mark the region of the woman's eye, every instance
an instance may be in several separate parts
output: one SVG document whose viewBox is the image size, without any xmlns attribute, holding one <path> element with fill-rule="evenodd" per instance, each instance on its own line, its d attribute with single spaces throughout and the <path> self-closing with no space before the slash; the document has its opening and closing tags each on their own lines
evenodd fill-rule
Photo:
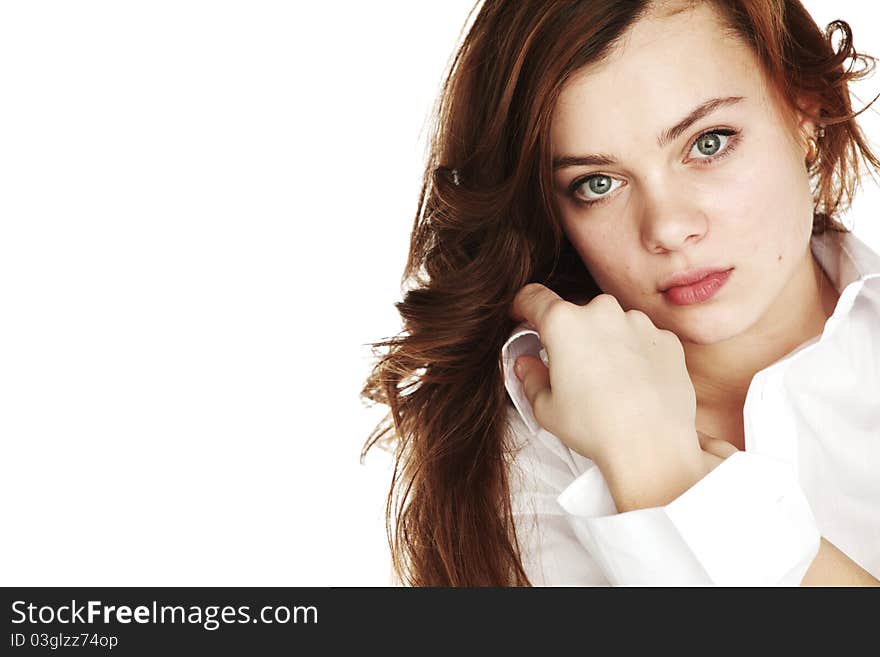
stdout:
<svg viewBox="0 0 880 657">
<path fill-rule="evenodd" d="M 695 140 L 689 154 L 700 164 L 705 165 L 730 154 L 736 146 L 739 131 L 728 129 L 715 129 L 702 134 Z M 570 186 L 570 193 L 575 200 L 583 205 L 590 206 L 604 202 L 611 197 L 610 193 L 625 183 L 606 174 L 599 173 L 586 176 L 575 180 Z"/>
<path fill-rule="evenodd" d="M 712 157 L 718 154 L 728 143 L 733 135 L 737 134 L 736 131 L 724 129 L 722 130 L 716 130 L 705 133 L 699 136 L 692 147 L 691 152 L 697 151 L 697 155 L 703 155 Z"/>
<path fill-rule="evenodd" d="M 606 174 L 595 174 L 579 179 L 572 184 L 572 191 L 575 195 L 576 199 L 589 205 L 599 202 L 608 196 L 609 192 L 623 184 L 622 181 L 617 180 Z M 611 187 L 614 182 L 618 183 L 617 187 Z"/>
</svg>

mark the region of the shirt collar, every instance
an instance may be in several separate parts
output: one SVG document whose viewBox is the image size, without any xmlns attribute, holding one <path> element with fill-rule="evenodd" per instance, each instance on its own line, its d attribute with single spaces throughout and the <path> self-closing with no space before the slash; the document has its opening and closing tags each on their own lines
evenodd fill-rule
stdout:
<svg viewBox="0 0 880 657">
<path fill-rule="evenodd" d="M 820 265 L 837 288 L 837 291 L 842 293 L 845 288 L 854 283 L 864 283 L 870 280 L 875 281 L 870 285 L 878 285 L 877 279 L 880 275 L 880 256 L 852 232 L 825 231 L 824 233 L 812 236 L 810 244 L 812 252 Z"/>
<path fill-rule="evenodd" d="M 794 351 L 801 351 L 804 347 L 816 342 L 823 342 L 831 336 L 850 313 L 858 297 L 865 297 L 880 309 L 880 256 L 852 232 L 827 231 L 811 237 L 811 249 L 816 259 L 836 288 L 840 296 L 832 314 L 827 320 L 821 335 L 806 342 Z"/>
</svg>

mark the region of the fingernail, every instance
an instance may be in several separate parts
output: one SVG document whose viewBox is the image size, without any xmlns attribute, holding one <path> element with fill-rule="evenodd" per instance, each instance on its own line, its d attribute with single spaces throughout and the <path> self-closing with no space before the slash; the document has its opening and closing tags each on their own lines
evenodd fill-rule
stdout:
<svg viewBox="0 0 880 657">
<path fill-rule="evenodd" d="M 522 380 L 523 372 L 524 368 L 521 361 L 516 361 L 514 366 L 514 370 L 516 377 L 517 375 L 518 380 Z"/>
<path fill-rule="evenodd" d="M 539 356 L 541 360 L 544 364 L 546 366 L 549 368 L 549 357 L 547 353 L 545 348 L 541 348 L 539 352 Z"/>
</svg>

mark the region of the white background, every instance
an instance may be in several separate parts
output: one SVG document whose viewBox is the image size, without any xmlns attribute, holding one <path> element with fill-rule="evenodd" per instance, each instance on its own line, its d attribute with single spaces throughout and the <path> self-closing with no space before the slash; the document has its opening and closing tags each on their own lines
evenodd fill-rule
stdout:
<svg viewBox="0 0 880 657">
<path fill-rule="evenodd" d="M 372 361 L 368 343 L 397 334 L 401 277 L 418 196 L 429 113 L 471 2 L 192 2 L 28 2 L 0 4 L 0 536 L 0 585 L 386 585 L 389 569 L 383 518 L 391 458 L 377 450 L 359 465 L 360 446 L 386 409 L 364 407 L 358 396 Z M 806 2 L 820 26 L 839 16 L 851 22 L 857 49 L 880 56 L 880 11 L 867 1 Z M 869 180 L 852 213 L 856 233 L 880 251 L 880 190 Z M 861 120 L 875 150 L 880 146 L 880 101 Z M 880 91 L 880 74 L 852 89 L 864 102 Z"/>
</svg>

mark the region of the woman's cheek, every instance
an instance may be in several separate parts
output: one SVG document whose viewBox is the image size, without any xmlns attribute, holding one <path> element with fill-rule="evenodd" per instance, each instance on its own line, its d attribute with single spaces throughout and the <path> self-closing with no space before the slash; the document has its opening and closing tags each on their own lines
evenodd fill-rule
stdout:
<svg viewBox="0 0 880 657">
<path fill-rule="evenodd" d="M 765 151 L 755 157 L 741 158 L 731 170 L 725 185 L 728 190 L 731 206 L 739 209 L 750 223 L 760 225 L 771 219 L 778 213 L 783 190 L 788 186 L 785 179 L 784 170 L 779 161 L 773 160 Z"/>
</svg>

